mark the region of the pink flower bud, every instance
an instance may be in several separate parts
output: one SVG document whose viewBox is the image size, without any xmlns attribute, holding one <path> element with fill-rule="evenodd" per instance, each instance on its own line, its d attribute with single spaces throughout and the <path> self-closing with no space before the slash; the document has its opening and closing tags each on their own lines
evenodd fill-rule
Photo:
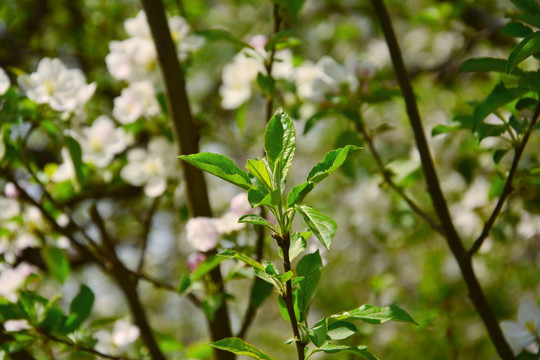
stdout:
<svg viewBox="0 0 540 360">
<path fill-rule="evenodd" d="M 207 257 L 204 253 L 196 252 L 194 252 L 189 255 L 186 261 L 187 265 L 191 272 L 193 272 L 200 264 L 200 263 L 204 261 Z"/>
</svg>

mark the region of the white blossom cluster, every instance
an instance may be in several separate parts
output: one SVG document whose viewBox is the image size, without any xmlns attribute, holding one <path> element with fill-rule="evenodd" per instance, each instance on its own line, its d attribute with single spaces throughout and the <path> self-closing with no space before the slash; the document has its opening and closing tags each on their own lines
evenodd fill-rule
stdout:
<svg viewBox="0 0 540 360">
<path fill-rule="evenodd" d="M 336 60 L 329 56 L 324 56 L 316 63 L 305 61 L 299 66 L 295 67 L 293 63 L 293 56 L 290 49 L 276 51 L 271 75 L 275 79 L 281 79 L 291 81 L 296 85 L 297 94 L 301 101 L 318 102 L 325 100 L 327 94 L 338 94 L 343 86 L 351 92 L 355 92 L 361 83 L 370 80 L 375 74 L 375 65 L 368 61 L 359 60 L 356 54 L 352 54 L 347 57 L 344 65 L 339 64 Z M 225 109 L 236 109 L 251 98 L 253 85 L 256 81 L 259 74 L 267 75 L 267 71 L 264 65 L 270 55 L 263 49 L 267 39 L 260 34 L 251 39 L 250 44 L 253 48 L 245 48 L 233 58 L 232 62 L 225 65 L 222 74 L 222 84 L 220 88 L 220 94 L 222 98 L 221 106 Z"/>
</svg>

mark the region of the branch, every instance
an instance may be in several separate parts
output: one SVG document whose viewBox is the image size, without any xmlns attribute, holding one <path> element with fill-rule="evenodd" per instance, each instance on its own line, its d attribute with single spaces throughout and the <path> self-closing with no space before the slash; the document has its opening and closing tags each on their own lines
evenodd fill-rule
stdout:
<svg viewBox="0 0 540 360">
<path fill-rule="evenodd" d="M 474 272 L 471 261 L 455 228 L 451 218 L 445 198 L 441 190 L 427 141 L 424 133 L 413 90 L 404 65 L 399 47 L 388 12 L 382 0 L 371 0 L 380 22 L 390 53 L 392 61 L 405 102 L 410 124 L 413 130 L 417 147 L 420 155 L 429 193 L 442 226 L 447 243 L 457 261 L 469 291 L 469 297 L 482 319 L 490 337 L 500 357 L 504 360 L 514 360 L 515 358 L 512 351 L 505 338 L 495 315 L 483 292 Z"/>
<path fill-rule="evenodd" d="M 355 124 L 357 131 L 361 132 L 373 156 L 386 183 L 397 192 L 400 197 L 407 202 L 407 203 L 414 212 L 422 218 L 436 231 L 444 236 L 444 230 L 439 223 L 425 212 L 405 193 L 403 189 L 396 184 L 389 173 L 386 169 L 383 161 L 375 146 L 372 138 L 362 123 L 356 122 Z"/>
<path fill-rule="evenodd" d="M 475 241 L 467 253 L 468 258 L 473 256 L 481 247 L 485 239 L 486 239 L 495 223 L 497 218 L 500 213 L 505 202 L 513 190 L 512 184 L 517 172 L 518 166 L 535 124 L 537 123 L 540 116 L 540 102 L 538 102 L 532 120 L 519 145 L 516 149 L 512 163 L 505 185 L 496 205 L 490 217 L 485 224 L 481 234 Z"/>
<path fill-rule="evenodd" d="M 108 270 L 121 288 L 128 303 L 135 322 L 140 331 L 143 341 L 148 349 L 150 355 L 153 360 L 167 360 L 158 345 L 149 324 L 145 310 L 140 301 L 137 291 L 137 282 L 136 278 L 132 276 L 130 271 L 125 267 L 118 257 L 115 249 L 115 245 L 113 239 L 109 235 L 106 229 L 105 224 L 99 213 L 95 204 L 91 209 L 90 213 L 93 220 L 96 224 L 101 234 L 104 246 L 108 255 L 112 260 L 112 268 Z"/>
<path fill-rule="evenodd" d="M 150 234 L 151 224 L 152 219 L 159 204 L 159 197 L 153 200 L 150 208 L 143 222 L 143 229 L 142 240 L 141 253 L 138 264 L 136 272 L 139 273 L 141 272 L 144 265 L 144 263 L 146 252 L 149 234 Z"/>
<path fill-rule="evenodd" d="M 162 75 L 165 83 L 167 105 L 171 119 L 172 130 L 179 153 L 185 155 L 199 152 L 198 142 L 199 136 L 197 129 L 193 121 L 183 73 L 169 29 L 162 1 L 142 0 L 142 4 L 144 8 L 157 52 Z M 184 178 L 186 182 L 186 190 L 191 216 L 201 216 L 212 217 L 212 212 L 210 206 L 206 183 L 202 172 L 186 163 L 182 162 Z M 232 336 L 227 301 L 224 300 L 221 305 L 216 311 L 213 319 L 208 319 L 212 340 L 217 341 Z M 224 293 L 224 284 L 220 268 L 216 267 L 210 273 L 211 280 L 220 293 Z M 218 360 L 235 360 L 235 355 L 230 352 L 214 349 Z"/>
<path fill-rule="evenodd" d="M 56 342 L 66 345 L 78 351 L 86 352 L 99 357 L 107 359 L 116 360 L 130 360 L 130 358 L 119 356 L 109 355 L 96 350 L 91 348 L 86 347 L 66 339 L 62 339 L 54 336 L 50 334 L 46 334 L 41 332 L 42 335 L 46 336 L 47 339 Z"/>
</svg>

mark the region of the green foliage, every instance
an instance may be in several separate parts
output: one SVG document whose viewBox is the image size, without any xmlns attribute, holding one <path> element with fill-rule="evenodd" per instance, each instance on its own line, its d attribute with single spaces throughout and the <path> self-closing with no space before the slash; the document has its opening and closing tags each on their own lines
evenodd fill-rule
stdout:
<svg viewBox="0 0 540 360">
<path fill-rule="evenodd" d="M 56 247 L 44 247 L 42 250 L 42 255 L 45 262 L 49 271 L 54 278 L 61 283 L 65 282 L 71 271 L 70 267 L 69 262 L 63 250 Z"/>
<path fill-rule="evenodd" d="M 238 338 L 228 338 L 209 344 L 218 349 L 229 351 L 237 355 L 242 355 L 247 356 L 254 359 L 263 360 L 272 360 L 272 358 L 263 352 L 252 345 Z"/>
</svg>

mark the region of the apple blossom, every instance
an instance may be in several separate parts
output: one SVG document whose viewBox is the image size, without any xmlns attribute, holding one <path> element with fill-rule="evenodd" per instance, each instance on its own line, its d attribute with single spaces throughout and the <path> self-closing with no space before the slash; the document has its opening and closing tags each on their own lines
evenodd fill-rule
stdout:
<svg viewBox="0 0 540 360">
<path fill-rule="evenodd" d="M 502 321 L 501 326 L 502 330 L 510 345 L 513 351 L 516 355 L 534 343 L 540 345 L 539 341 L 540 337 L 540 308 L 532 301 L 528 299 L 522 299 L 519 305 L 518 312 L 518 321 Z"/>
<path fill-rule="evenodd" d="M 71 156 L 69 150 L 64 146 L 61 151 L 62 160 L 62 164 L 59 165 L 54 172 L 51 177 L 51 181 L 56 182 L 63 182 L 63 181 L 75 179 L 75 170 Z"/>
<path fill-rule="evenodd" d="M 148 146 L 148 150 L 137 148 L 129 151 L 127 155 L 128 163 L 121 171 L 120 176 L 127 182 L 135 186 L 144 186 L 145 194 L 150 197 L 156 197 L 160 195 L 165 191 L 167 184 L 167 179 L 173 177 L 177 174 L 177 170 L 175 154 L 172 144 L 162 137 L 156 137 L 151 140 Z"/>
<path fill-rule="evenodd" d="M 186 227 L 186 239 L 191 247 L 200 252 L 207 252 L 217 247 L 220 236 L 217 225 L 217 219 L 205 217 L 196 217 L 188 220 Z"/>
<path fill-rule="evenodd" d="M 193 252 L 187 257 L 186 261 L 187 265 L 191 272 L 193 272 L 200 264 L 200 263 L 204 261 L 207 257 L 204 253 L 198 252 Z"/>
<path fill-rule="evenodd" d="M 128 144 L 128 138 L 123 128 L 116 128 L 114 123 L 107 115 L 102 115 L 95 120 L 90 127 L 84 127 L 80 133 L 72 133 L 73 137 L 79 141 L 82 152 L 82 158 L 85 163 L 90 163 L 100 168 L 106 168 L 111 162 L 115 155 L 125 150 Z"/>
<path fill-rule="evenodd" d="M 24 330 L 31 329 L 31 327 L 27 320 L 23 319 L 20 319 L 16 320 L 9 320 L 7 321 L 3 324 L 5 331 L 10 332 L 16 332 Z"/>
<path fill-rule="evenodd" d="M 0 67 L 0 95 L 2 95 L 6 93 L 9 88 L 11 84 L 10 80 L 6 73 L 4 69 Z"/>
<path fill-rule="evenodd" d="M 148 81 L 138 81 L 130 84 L 127 88 L 123 89 L 120 96 L 114 99 L 114 105 L 113 114 L 115 118 L 123 124 L 127 124 L 132 123 L 142 116 L 152 116 L 160 114 L 160 107 L 156 98 L 156 94 L 152 83 Z"/>
<path fill-rule="evenodd" d="M 57 111 L 68 112 L 73 112 L 83 107 L 94 93 L 96 88 L 96 83 L 87 84 L 85 76 L 80 69 L 68 69 L 60 59 L 43 58 L 39 63 L 36 72 L 29 75 L 25 74 L 19 76 L 18 81 L 19 85 L 29 99 L 39 104 L 49 104 L 51 108 Z"/>
<path fill-rule="evenodd" d="M 12 302 L 16 302 L 18 298 L 17 292 L 22 286 L 24 282 L 29 275 L 35 271 L 34 267 L 25 263 L 21 263 L 15 268 L 9 266 L 5 264 L 0 264 L 0 284 L 3 284 L 0 288 L 0 296 L 5 297 L 8 301 Z"/>
</svg>

